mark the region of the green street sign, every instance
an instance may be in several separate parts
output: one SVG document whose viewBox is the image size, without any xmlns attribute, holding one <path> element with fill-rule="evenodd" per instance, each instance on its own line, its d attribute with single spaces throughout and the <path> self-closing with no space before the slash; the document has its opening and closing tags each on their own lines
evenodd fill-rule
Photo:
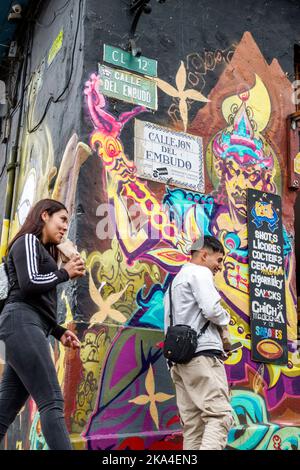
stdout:
<svg viewBox="0 0 300 470">
<path fill-rule="evenodd" d="M 99 91 L 104 95 L 134 104 L 142 105 L 150 109 L 157 110 L 157 86 L 154 80 L 139 76 L 122 70 L 111 68 L 107 66 L 99 64 L 99 76 L 100 80 Z"/>
<path fill-rule="evenodd" d="M 152 59 L 147 58 L 142 56 L 138 57 L 135 57 L 130 53 L 121 49 L 108 45 L 104 44 L 104 49 L 103 60 L 111 64 L 149 76 L 157 77 L 157 61 Z"/>
</svg>

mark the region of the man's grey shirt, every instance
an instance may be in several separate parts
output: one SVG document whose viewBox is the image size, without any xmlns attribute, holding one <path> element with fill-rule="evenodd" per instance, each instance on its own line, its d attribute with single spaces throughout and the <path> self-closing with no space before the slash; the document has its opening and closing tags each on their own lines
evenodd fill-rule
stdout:
<svg viewBox="0 0 300 470">
<path fill-rule="evenodd" d="M 227 326 L 230 320 L 230 315 L 220 304 L 221 298 L 214 284 L 213 275 L 209 268 L 191 263 L 186 263 L 181 269 L 174 279 L 172 285 L 173 324 L 183 324 L 191 326 L 198 334 L 208 319 L 210 322 L 209 326 L 203 335 L 199 338 L 196 352 L 212 349 L 223 351 L 223 344 L 217 326 Z M 170 323 L 169 314 L 169 290 L 167 290 L 164 299 L 165 325 L 165 333 Z"/>
</svg>

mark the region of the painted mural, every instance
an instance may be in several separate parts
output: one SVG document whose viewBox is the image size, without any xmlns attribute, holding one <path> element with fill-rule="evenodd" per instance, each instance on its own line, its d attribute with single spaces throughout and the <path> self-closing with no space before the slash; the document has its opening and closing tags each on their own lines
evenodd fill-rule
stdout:
<svg viewBox="0 0 300 470">
<path fill-rule="evenodd" d="M 48 170 L 42 173 L 55 184 L 48 194 L 41 192 L 35 174 L 37 170 L 24 158 L 25 177 L 20 182 L 20 198 L 16 215 L 21 220 L 33 201 L 49 194 L 65 202 L 73 213 L 76 186 L 80 167 L 93 151 L 99 162 L 99 186 L 92 190 L 105 208 L 100 221 L 94 228 L 94 249 L 87 250 L 84 235 L 79 246 L 87 267 L 87 291 L 80 294 L 93 302 L 96 308 L 89 316 L 89 322 L 74 322 L 70 299 L 65 291 L 60 295 L 65 307 L 65 323 L 76 331 L 83 343 L 80 352 L 65 351 L 59 344 L 53 343 L 53 356 L 65 399 L 67 423 L 75 449 L 182 449 L 182 440 L 174 390 L 162 352 L 163 330 L 163 297 L 172 278 L 189 258 L 188 254 L 192 241 L 201 234 L 214 234 L 224 243 L 226 253 L 223 271 L 217 275 L 216 280 L 225 307 L 231 313 L 230 332 L 233 340 L 242 342 L 243 348 L 227 359 L 226 365 L 236 426 L 229 432 L 228 449 L 300 449 L 300 420 L 298 411 L 300 400 L 300 361 L 296 346 L 296 323 L 295 271 L 293 249 L 293 194 L 286 192 L 284 162 L 286 138 L 282 124 L 293 109 L 291 99 L 292 87 L 276 60 L 267 64 L 249 32 L 245 34 L 240 43 L 231 50 L 213 55 L 214 61 L 197 66 L 197 54 L 190 54 L 185 61 L 179 59 L 175 85 L 157 78 L 157 86 L 171 99 L 168 114 L 171 121 L 163 124 L 203 137 L 207 185 L 205 195 L 138 179 L 133 159 L 122 140 L 122 130 L 136 118 L 148 120 L 148 110 L 140 106 L 118 115 L 110 110 L 109 101 L 99 91 L 99 77 L 92 73 L 84 85 L 85 119 L 94 126 L 88 142 L 82 144 L 74 134 L 65 149 L 60 167 L 53 170 L 53 159 L 45 160 Z M 253 362 L 250 357 L 249 292 L 246 211 L 246 187 L 282 195 L 285 251 L 286 297 L 287 304 L 289 361 L 285 367 Z M 34 403 L 30 402 L 20 415 L 27 417 L 21 441 L 9 436 L 6 446 L 46 450 L 40 426 L 39 416 Z M 213 73 L 221 63 L 223 70 L 216 85 L 207 96 L 199 92 L 207 73 Z M 189 121 L 191 105 L 198 108 L 195 118 Z M 29 180 L 37 181 L 30 194 L 26 188 L 33 188 Z M 46 128 L 42 138 L 49 139 Z M 50 136 L 47 146 L 51 155 Z"/>
</svg>

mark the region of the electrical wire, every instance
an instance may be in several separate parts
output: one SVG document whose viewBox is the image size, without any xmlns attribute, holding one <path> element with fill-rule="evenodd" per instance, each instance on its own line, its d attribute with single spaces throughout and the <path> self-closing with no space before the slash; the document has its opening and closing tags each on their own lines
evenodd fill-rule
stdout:
<svg viewBox="0 0 300 470">
<path fill-rule="evenodd" d="M 43 26 L 48 27 L 45 25 L 43 25 L 37 22 L 34 17 L 35 17 L 36 13 L 39 9 L 40 5 L 42 4 L 42 0 L 40 0 L 40 1 L 35 10 L 35 13 L 28 18 L 29 21 L 33 23 L 40 25 L 38 26 Z M 15 105 L 13 109 L 9 110 L 11 111 L 9 116 L 10 120 L 18 110 L 20 106 L 21 101 L 21 97 Z M 67 2 L 60 8 L 54 13 L 56 19 L 57 16 L 58 17 L 71 1 L 72 0 L 67 0 Z M 24 88 L 24 93 L 26 92 L 34 76 L 34 72 L 32 72 L 28 81 Z M 33 35 L 32 37 L 32 42 L 31 46 L 32 48 L 33 40 Z M 1 63 L 0 66 L 1 68 Z"/>
<path fill-rule="evenodd" d="M 22 66 L 18 71 L 18 77 L 21 77 L 21 71 L 23 68 L 23 76 L 22 81 L 24 84 L 23 88 L 21 92 L 21 98 L 19 102 L 20 104 L 23 102 L 25 90 L 25 83 L 28 67 L 28 59 L 30 55 L 29 51 L 31 50 L 33 37 L 33 26 L 32 26 L 28 29 L 28 33 L 26 44 L 26 49 L 25 58 Z M 5 168 L 7 167 L 8 153 L 8 147 L 9 142 L 7 140 L 5 154 L 5 159 L 4 163 L 0 172 L 0 179 L 1 179 L 4 173 Z M 18 136 L 20 126 L 18 126 L 17 135 Z M 16 137 L 16 142 L 18 142 L 18 137 Z M 8 119 L 7 116 L 6 119 Z"/>
<path fill-rule="evenodd" d="M 8 81 L 7 88 L 7 98 L 10 108 L 8 109 L 12 110 L 16 107 L 15 102 L 22 72 L 23 62 L 24 64 L 24 59 L 21 60 L 17 62 L 17 67 L 15 67 L 15 65 L 13 61 L 10 62 L 9 70 L 9 74 L 10 80 Z M 10 117 L 14 114 L 12 113 L 11 113 Z M 9 113 L 6 114 L 9 116 Z"/>
<path fill-rule="evenodd" d="M 28 81 L 25 85 L 23 90 L 22 91 L 21 96 L 19 100 L 11 111 L 9 115 L 10 120 L 18 110 L 22 101 L 22 96 L 27 90 L 30 84 L 33 77 L 34 73 L 32 73 Z M 30 65 L 26 68 L 30 70 L 31 67 L 31 54 L 28 52 L 32 50 L 34 31 L 34 21 L 33 21 L 29 23 L 31 25 L 30 34 L 30 41 L 26 54 L 27 55 L 29 54 L 29 58 L 25 59 L 28 60 Z M 14 95 L 17 93 L 19 73 L 21 73 L 22 69 L 22 65 L 20 65 L 19 70 L 17 73 L 18 76 L 16 82 Z"/>
<path fill-rule="evenodd" d="M 0 172 L 0 178 L 1 180 L 4 173 L 5 167 L 6 169 L 8 154 L 8 145 L 6 142 L 5 154 L 5 158 L 2 168 Z"/>
<path fill-rule="evenodd" d="M 46 105 L 42 116 L 38 122 L 33 128 L 29 129 L 29 121 L 28 123 L 29 112 L 27 112 L 27 132 L 30 134 L 35 132 L 40 126 L 44 120 L 46 116 L 51 103 L 58 103 L 61 99 L 67 90 L 70 84 L 73 74 L 75 54 L 80 23 L 81 17 L 81 11 L 83 0 L 79 0 L 78 14 L 78 18 L 77 23 L 74 39 L 74 44 L 71 59 L 71 68 L 69 77 L 65 86 L 63 90 L 55 100 L 51 95 Z"/>
<path fill-rule="evenodd" d="M 27 55 L 29 50 L 33 49 L 32 48 L 34 32 L 35 16 L 39 10 L 43 0 L 39 0 L 39 1 L 35 6 L 34 13 L 30 9 L 25 19 L 25 25 L 28 24 L 30 29 L 30 38 L 31 44 L 28 46 Z M 7 116 L 10 120 L 18 110 L 22 101 L 22 96 L 27 90 L 30 84 L 33 77 L 34 73 L 32 73 L 28 81 L 25 85 L 22 91 L 20 98 L 14 106 L 14 108 L 10 107 L 10 114 Z M 17 73 L 17 79 L 15 85 L 15 89 L 13 93 L 13 97 L 11 100 L 13 104 L 14 98 L 16 96 L 18 89 L 18 83 L 19 73 L 21 73 L 23 61 L 22 60 L 21 64 L 19 59 L 20 66 L 19 64 L 19 69 Z M 31 54 L 29 54 L 29 60 L 27 69 L 30 70 L 31 66 Z M 9 75 L 10 77 L 10 67 L 8 67 Z M 11 0 L 11 6 L 12 4 L 14 0 Z M 2 66 L 0 63 L 0 67 Z"/>
</svg>

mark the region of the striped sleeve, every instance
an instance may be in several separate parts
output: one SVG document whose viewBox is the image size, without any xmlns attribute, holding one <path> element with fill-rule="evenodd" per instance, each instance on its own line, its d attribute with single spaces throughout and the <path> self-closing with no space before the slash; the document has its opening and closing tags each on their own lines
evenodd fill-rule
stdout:
<svg viewBox="0 0 300 470">
<path fill-rule="evenodd" d="M 38 268 L 39 264 L 39 258 L 40 254 L 39 247 L 39 241 L 33 234 L 26 234 L 21 237 L 14 243 L 13 250 L 13 260 L 17 275 L 19 286 L 23 294 L 27 295 L 33 293 L 44 293 L 54 288 L 56 285 L 69 279 L 68 273 L 63 269 L 53 271 L 43 274 L 40 273 Z"/>
</svg>

